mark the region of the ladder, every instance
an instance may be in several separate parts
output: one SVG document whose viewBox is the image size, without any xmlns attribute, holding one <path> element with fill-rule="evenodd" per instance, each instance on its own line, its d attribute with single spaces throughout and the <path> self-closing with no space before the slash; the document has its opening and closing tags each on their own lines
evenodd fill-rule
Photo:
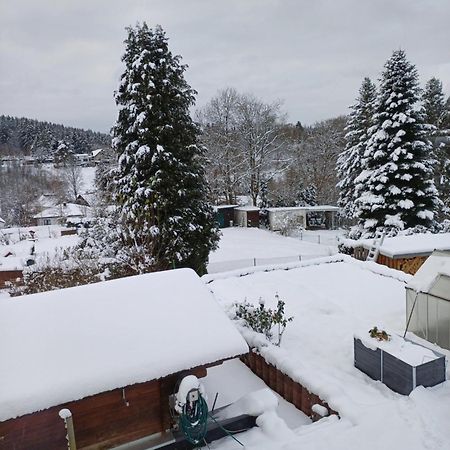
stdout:
<svg viewBox="0 0 450 450">
<path fill-rule="evenodd" d="M 375 262 L 377 261 L 380 250 L 381 247 L 384 241 L 386 233 L 386 232 L 385 228 L 381 231 L 377 231 L 374 238 L 370 249 L 367 256 L 366 261 L 371 261 Z"/>
</svg>

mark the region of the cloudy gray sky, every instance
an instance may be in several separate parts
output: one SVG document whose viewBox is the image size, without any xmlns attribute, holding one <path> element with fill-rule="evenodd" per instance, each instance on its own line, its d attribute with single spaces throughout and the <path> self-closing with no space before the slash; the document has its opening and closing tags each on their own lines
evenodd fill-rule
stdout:
<svg viewBox="0 0 450 450">
<path fill-rule="evenodd" d="M 450 95 L 450 0 L 114 0 L 0 0 L 0 113 L 35 118 L 108 132 L 115 119 L 116 109 L 112 95 L 120 77 L 125 26 L 144 20 L 150 25 L 161 24 L 168 34 L 172 51 L 181 55 L 189 67 L 185 77 L 199 93 L 197 105 L 202 106 L 221 88 L 231 85 L 240 91 L 251 92 L 268 101 L 282 99 L 289 120 L 308 124 L 347 112 L 347 106 L 352 103 L 363 76 L 378 78 L 384 63 L 394 49 L 403 48 L 412 62 L 416 64 L 423 82 L 432 76 L 437 76 L 443 81 L 446 94 Z"/>
</svg>

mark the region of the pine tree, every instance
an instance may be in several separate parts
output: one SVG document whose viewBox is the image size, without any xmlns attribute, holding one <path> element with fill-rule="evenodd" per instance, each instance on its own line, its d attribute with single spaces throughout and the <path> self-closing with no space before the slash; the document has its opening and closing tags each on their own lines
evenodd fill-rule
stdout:
<svg viewBox="0 0 450 450">
<path fill-rule="evenodd" d="M 438 79 L 433 77 L 426 84 L 422 99 L 423 103 L 425 119 L 426 123 L 432 125 L 438 129 L 440 129 L 446 115 L 446 108 L 442 86 L 442 82 Z"/>
<path fill-rule="evenodd" d="M 113 129 L 113 145 L 119 156 L 119 163 L 115 175 L 115 192 L 114 197 L 119 205 L 124 232 L 123 241 L 137 261 L 138 272 L 189 266 L 201 274 L 205 272 L 209 253 L 217 245 L 218 235 L 211 206 L 207 202 L 207 191 L 203 163 L 203 149 L 198 143 L 199 129 L 189 116 L 189 108 L 194 104 L 196 92 L 188 85 L 184 78 L 186 66 L 181 64 L 181 56 L 173 56 L 168 47 L 168 40 L 160 25 L 152 29 L 145 24 L 127 28 L 126 50 L 122 59 L 126 67 L 116 97 L 119 113 L 117 121 Z"/>
<path fill-rule="evenodd" d="M 423 112 L 416 108 L 420 93 L 417 70 L 407 59 L 404 50 L 393 51 L 392 57 L 387 61 L 382 75 L 380 89 L 375 108 L 374 125 L 370 131 L 370 136 L 364 156 L 362 173 L 357 179 L 361 194 L 357 201 L 359 206 L 358 217 L 366 233 L 373 234 L 378 227 L 396 230 L 418 226 L 430 227 L 433 222 L 435 209 L 439 203 L 437 192 L 434 184 L 431 163 L 431 144 L 426 138 L 427 128 L 424 123 Z"/>
<path fill-rule="evenodd" d="M 448 218 L 450 203 L 450 144 L 445 136 L 445 128 L 448 114 L 442 87 L 442 83 L 439 79 L 432 77 L 426 84 L 422 98 L 426 123 L 430 125 L 429 136 L 432 143 L 435 162 L 434 171 L 434 180 L 440 197 L 446 207 L 440 209 L 439 214 L 441 219 Z"/>
<path fill-rule="evenodd" d="M 359 91 L 359 95 L 355 104 L 351 106 L 351 110 L 347 123 L 345 139 L 346 139 L 346 147 L 339 157 L 337 163 L 337 172 L 339 180 L 338 186 L 340 191 L 338 203 L 342 210 L 343 215 L 348 218 L 354 218 L 356 209 L 355 202 L 359 194 L 355 189 L 355 180 L 361 172 L 361 162 L 367 144 L 368 136 L 368 131 L 372 124 L 376 94 L 376 88 L 370 79 L 366 77 L 363 81 Z"/>
</svg>

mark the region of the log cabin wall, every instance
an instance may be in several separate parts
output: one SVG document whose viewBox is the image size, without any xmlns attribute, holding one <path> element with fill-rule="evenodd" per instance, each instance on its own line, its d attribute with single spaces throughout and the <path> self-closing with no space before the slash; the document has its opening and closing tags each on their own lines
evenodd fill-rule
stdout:
<svg viewBox="0 0 450 450">
<path fill-rule="evenodd" d="M 59 416 L 59 411 L 63 408 L 67 408 L 72 412 L 76 441 L 78 450 L 103 450 L 156 433 L 165 431 L 172 426 L 169 408 L 169 397 L 173 392 L 181 374 L 175 374 L 165 378 L 137 384 L 94 395 L 80 400 L 66 403 L 41 411 L 5 421 L 0 423 L 0 450 L 58 450 L 67 449 L 66 432 L 64 422 Z M 206 376 L 206 367 L 188 371 L 199 377 Z"/>
<path fill-rule="evenodd" d="M 429 256 L 419 256 L 411 255 L 411 257 L 401 258 L 392 258 L 384 255 L 380 253 L 377 259 L 377 263 L 398 270 L 400 270 L 408 274 L 414 275 L 421 266 L 426 260 Z M 365 261 L 367 257 L 368 250 L 362 247 L 355 247 L 353 257 L 359 260 Z"/>
<path fill-rule="evenodd" d="M 323 405 L 329 412 L 329 414 L 339 414 L 331 408 L 328 404 L 297 382 L 293 380 L 274 366 L 266 362 L 263 357 L 254 352 L 251 352 L 241 358 L 242 361 L 273 390 L 286 400 L 294 405 L 298 409 L 314 420 L 319 418 L 313 412 L 311 407 L 315 404 Z"/>
</svg>

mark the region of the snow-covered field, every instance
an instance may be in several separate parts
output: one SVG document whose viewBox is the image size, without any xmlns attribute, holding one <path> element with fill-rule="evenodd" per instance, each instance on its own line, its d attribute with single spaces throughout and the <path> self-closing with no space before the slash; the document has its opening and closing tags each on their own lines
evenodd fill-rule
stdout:
<svg viewBox="0 0 450 450">
<path fill-rule="evenodd" d="M 81 171 L 81 179 L 82 179 L 80 188 L 80 192 L 92 192 L 96 190 L 95 183 L 95 175 L 96 167 L 80 167 Z M 55 168 L 53 164 L 43 164 L 42 168 L 49 172 L 57 175 L 61 177 L 65 177 L 64 171 L 60 168 Z"/>
<path fill-rule="evenodd" d="M 336 230 L 311 230 L 293 231 L 291 237 L 307 242 L 330 246 L 334 248 L 337 248 L 339 238 L 343 237 L 345 235 L 346 231 L 342 229 Z"/>
<path fill-rule="evenodd" d="M 331 255 L 336 251 L 334 247 L 300 240 L 295 238 L 285 237 L 272 232 L 256 228 L 233 227 L 222 229 L 222 234 L 218 249 L 210 254 L 208 269 L 209 273 L 219 272 L 253 266 L 291 262 L 307 259 L 319 256 Z"/>
<path fill-rule="evenodd" d="M 393 333 L 403 333 L 405 326 L 405 282 L 411 276 L 371 263 L 359 262 L 347 257 L 334 256 L 314 265 L 312 261 L 305 262 L 305 267 L 265 272 L 255 267 L 255 273 L 242 276 L 238 273 L 211 275 L 203 278 L 226 311 L 234 302 L 247 300 L 255 303 L 262 297 L 268 305 L 275 306 L 275 293 L 286 302 L 286 314 L 295 318 L 288 326 L 280 348 L 270 345 L 262 347 L 261 338 L 246 329 L 245 334 L 247 340 L 255 345 L 266 359 L 326 401 L 334 409 L 340 413 L 341 419 L 330 417 L 306 426 L 299 422 L 298 427 L 291 431 L 277 432 L 275 423 L 255 429 L 238 436 L 248 449 L 262 450 L 271 449 L 296 450 L 302 448 L 308 449 L 377 450 L 381 448 L 397 450 L 450 449 L 450 428 L 447 421 L 450 416 L 450 380 L 433 388 L 419 387 L 408 396 L 399 395 L 380 383 L 372 380 L 353 366 L 353 333 L 366 333 L 374 324 Z M 236 449 L 240 446 L 230 439 L 223 439 L 212 446 L 218 450 Z"/>
<path fill-rule="evenodd" d="M 3 240 L 9 244 L 0 244 L 0 269 L 6 270 L 21 269 L 25 264 L 28 257 L 32 254 L 33 248 L 35 255 L 39 257 L 52 256 L 59 250 L 75 246 L 79 240 L 79 235 L 60 236 L 62 227 L 57 225 L 51 226 L 37 226 L 18 228 L 11 228 L 0 230 L 0 233 L 4 235 Z M 34 236 L 35 240 L 31 240 L 31 236 L 30 231 L 34 231 Z"/>
</svg>

